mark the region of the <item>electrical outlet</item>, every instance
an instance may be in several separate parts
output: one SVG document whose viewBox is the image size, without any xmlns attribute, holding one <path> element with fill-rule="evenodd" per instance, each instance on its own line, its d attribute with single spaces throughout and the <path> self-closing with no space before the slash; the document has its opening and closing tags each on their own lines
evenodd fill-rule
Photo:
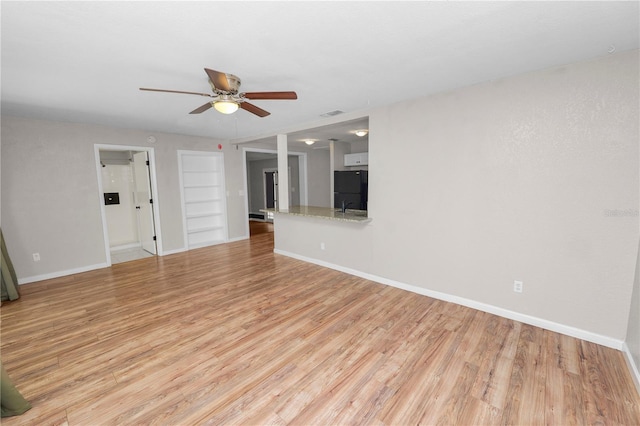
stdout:
<svg viewBox="0 0 640 426">
<path fill-rule="evenodd" d="M 320 243 L 320 248 L 321 250 L 325 250 L 325 243 L 323 242 Z"/>
<path fill-rule="evenodd" d="M 514 282 L 513 291 L 517 293 L 522 293 L 523 291 L 523 283 L 524 282 L 515 280 Z"/>
<path fill-rule="evenodd" d="M 40 258 L 40 254 L 38 253 L 33 253 L 32 255 L 34 263 L 35 262 L 39 262 L 41 260 Z"/>
</svg>

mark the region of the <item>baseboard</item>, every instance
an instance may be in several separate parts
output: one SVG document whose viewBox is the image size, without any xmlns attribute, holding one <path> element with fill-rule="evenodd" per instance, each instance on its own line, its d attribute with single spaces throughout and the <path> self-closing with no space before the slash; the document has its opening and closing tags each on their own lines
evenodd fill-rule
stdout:
<svg viewBox="0 0 640 426">
<path fill-rule="evenodd" d="M 640 396 L 640 366 L 636 365 L 634 361 L 633 357 L 627 344 L 624 341 L 622 351 L 624 354 L 626 362 L 635 384 L 637 391 Z"/>
<path fill-rule="evenodd" d="M 67 270 L 54 272 L 52 273 L 28 277 L 18 279 L 18 283 L 19 285 L 61 277 L 89 271 L 108 267 L 107 263 L 99 263 L 101 264 L 90 265 L 83 267 Z M 183 247 L 178 249 L 164 251 L 158 256 L 165 256 L 188 251 L 188 249 Z M 248 236 L 241 236 L 230 239 L 226 242 L 234 242 L 248 239 Z"/>
<path fill-rule="evenodd" d="M 595 333 L 513 311 L 476 301 L 449 294 L 423 288 L 396 281 L 316 259 L 310 258 L 274 248 L 275 253 L 339 271 L 404 290 L 468 307 L 552 331 L 622 351 L 624 341 L 615 339 Z"/>
<path fill-rule="evenodd" d="M 120 250 L 124 250 L 132 248 L 137 248 L 142 246 L 140 242 L 135 242 L 137 243 L 133 243 L 115 246 L 110 247 L 110 250 L 111 252 Z"/>
<path fill-rule="evenodd" d="M 249 239 L 251 237 L 247 236 L 242 236 L 238 237 L 230 238 L 228 241 L 229 243 L 234 242 L 245 240 Z"/>
<path fill-rule="evenodd" d="M 54 273 L 45 274 L 18 279 L 18 284 L 21 285 L 30 283 L 40 281 L 76 274 L 93 270 L 100 269 L 108 267 L 107 263 L 99 263 L 101 264 L 96 264 L 68 270 L 53 272 Z"/>
<path fill-rule="evenodd" d="M 194 249 L 212 246 L 212 245 L 216 245 L 235 242 L 244 240 L 249 239 L 249 236 L 239 236 L 241 237 L 236 237 L 228 239 L 227 241 L 215 243 L 216 244 L 206 244 L 202 246 L 198 247 L 195 246 L 191 248 Z M 186 247 L 182 247 L 182 248 L 166 251 L 163 252 L 162 256 L 180 253 L 185 252 L 190 250 Z"/>
<path fill-rule="evenodd" d="M 160 256 L 165 256 L 180 253 L 187 251 L 187 248 L 183 247 L 181 248 L 172 250 L 164 251 L 163 252 Z"/>
</svg>

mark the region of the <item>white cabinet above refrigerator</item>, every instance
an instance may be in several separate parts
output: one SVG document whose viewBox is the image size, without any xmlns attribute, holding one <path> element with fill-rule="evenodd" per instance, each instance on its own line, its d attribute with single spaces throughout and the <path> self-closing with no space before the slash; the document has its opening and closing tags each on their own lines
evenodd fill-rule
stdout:
<svg viewBox="0 0 640 426">
<path fill-rule="evenodd" d="M 368 152 L 364 152 L 360 153 L 344 154 L 344 166 L 361 166 L 368 165 Z"/>
</svg>

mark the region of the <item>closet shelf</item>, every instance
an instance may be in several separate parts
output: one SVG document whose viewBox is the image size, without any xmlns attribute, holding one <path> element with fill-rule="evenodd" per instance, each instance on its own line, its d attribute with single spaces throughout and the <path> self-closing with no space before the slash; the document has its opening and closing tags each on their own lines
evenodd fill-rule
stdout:
<svg viewBox="0 0 640 426">
<path fill-rule="evenodd" d="M 203 213 L 198 213 L 188 214 L 186 215 L 187 219 L 197 218 L 206 217 L 216 216 L 220 216 L 223 214 L 220 212 L 205 212 Z"/>
<path fill-rule="evenodd" d="M 224 226 L 213 226 L 209 227 L 204 227 L 200 228 L 188 229 L 187 232 L 189 234 L 205 232 L 219 230 L 224 229 Z"/>
<path fill-rule="evenodd" d="M 224 157 L 222 153 L 214 152 L 184 151 L 178 150 L 179 158 L 180 184 L 182 208 L 182 217 L 184 221 L 184 235 L 185 245 L 190 249 L 221 243 L 228 239 L 228 228 L 226 212 L 226 192 L 224 170 Z"/>
</svg>

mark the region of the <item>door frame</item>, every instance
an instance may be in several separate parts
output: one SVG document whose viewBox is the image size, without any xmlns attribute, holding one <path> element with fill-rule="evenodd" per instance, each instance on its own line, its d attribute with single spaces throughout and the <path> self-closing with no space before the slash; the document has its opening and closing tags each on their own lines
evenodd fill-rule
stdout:
<svg viewBox="0 0 640 426">
<path fill-rule="evenodd" d="M 112 265 L 110 250 L 110 245 L 103 194 L 102 169 L 100 162 L 100 151 L 126 151 L 147 152 L 150 164 L 149 169 L 153 203 L 152 204 L 153 219 L 155 230 L 157 255 L 162 257 L 163 253 L 162 235 L 159 218 L 159 209 L 158 190 L 156 170 L 155 152 L 153 147 L 105 144 L 94 144 L 95 165 L 98 182 L 98 196 L 100 208 L 103 232 L 105 256 L 107 267 Z"/>
<path fill-rule="evenodd" d="M 270 172 L 274 172 L 274 176 L 278 179 L 278 168 L 263 168 L 262 171 L 263 188 L 263 192 L 264 208 L 268 208 L 267 205 L 267 193 L 266 189 L 267 183 L 265 175 Z M 274 193 L 275 197 L 274 201 L 274 205 L 277 206 L 278 200 L 277 194 L 278 192 L 277 187 L 280 183 L 276 180 L 274 183 L 275 187 L 274 188 Z M 293 198 L 293 192 L 290 184 L 289 187 L 289 199 Z M 288 173 L 289 183 L 291 182 L 291 167 L 287 168 Z"/>
<path fill-rule="evenodd" d="M 136 218 L 138 225 L 138 235 L 142 249 L 150 254 L 157 255 L 157 246 L 156 235 L 152 236 L 153 253 L 145 248 L 145 242 L 142 237 L 144 228 L 146 228 L 142 223 L 146 214 L 140 209 L 141 201 L 139 197 L 140 182 L 138 182 L 138 177 L 141 175 L 137 169 L 136 159 L 136 155 L 144 153 L 145 169 L 142 175 L 145 175 L 144 181 L 145 185 L 145 191 L 148 191 L 152 201 L 153 196 L 153 192 L 151 188 L 150 171 L 150 163 L 149 153 L 145 151 L 137 151 L 133 153 L 133 158 L 134 170 L 132 174 L 134 185 L 134 198 L 136 206 Z M 151 209 L 151 227 L 155 235 L 155 217 Z M 149 197 L 144 197 L 142 202 L 152 207 L 154 202 L 148 201 Z"/>
<path fill-rule="evenodd" d="M 267 183 L 266 174 L 272 172 L 274 173 L 274 189 L 273 187 L 274 195 L 274 209 L 277 205 L 277 186 L 278 184 L 276 180 L 277 178 L 278 168 L 266 168 L 262 169 L 263 193 L 264 207 L 266 210 L 268 204 L 267 195 Z"/>
</svg>

